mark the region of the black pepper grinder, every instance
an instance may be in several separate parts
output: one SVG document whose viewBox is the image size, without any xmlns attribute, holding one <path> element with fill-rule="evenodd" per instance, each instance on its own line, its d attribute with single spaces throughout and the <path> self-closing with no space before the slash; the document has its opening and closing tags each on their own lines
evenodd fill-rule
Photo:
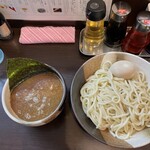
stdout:
<svg viewBox="0 0 150 150">
<path fill-rule="evenodd" d="M 127 17 L 131 11 L 131 8 L 129 4 L 123 1 L 121 1 L 114 3 L 112 6 L 111 14 L 110 15 L 110 19 L 107 27 L 105 33 L 105 38 L 104 42 L 107 46 L 115 48 L 115 47 L 119 47 L 120 46 L 122 41 L 126 34 L 127 24 Z"/>
<path fill-rule="evenodd" d="M 7 40 L 12 38 L 13 33 L 11 28 L 4 16 L 0 11 L 0 39 L 3 40 Z"/>
</svg>

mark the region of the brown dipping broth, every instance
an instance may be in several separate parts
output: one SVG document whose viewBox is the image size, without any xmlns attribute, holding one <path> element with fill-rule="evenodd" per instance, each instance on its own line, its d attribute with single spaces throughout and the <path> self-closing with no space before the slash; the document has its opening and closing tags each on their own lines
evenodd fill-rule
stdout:
<svg viewBox="0 0 150 150">
<path fill-rule="evenodd" d="M 48 116 L 55 111 L 55 110 L 59 104 L 63 96 L 63 86 L 61 81 L 57 75 L 51 72 L 46 72 L 48 73 L 41 73 L 33 76 L 24 81 L 12 90 L 11 95 L 11 106 L 16 115 L 21 119 L 25 120 L 26 121 L 35 121 L 40 120 Z"/>
</svg>

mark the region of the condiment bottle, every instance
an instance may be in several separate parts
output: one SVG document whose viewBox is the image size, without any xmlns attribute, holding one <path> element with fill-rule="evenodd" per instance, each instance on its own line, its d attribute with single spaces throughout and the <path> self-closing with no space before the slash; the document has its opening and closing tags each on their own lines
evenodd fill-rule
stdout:
<svg viewBox="0 0 150 150">
<path fill-rule="evenodd" d="M 5 18 L 1 12 L 0 14 L 0 39 L 5 40 L 12 38 L 12 31 L 10 26 Z"/>
<path fill-rule="evenodd" d="M 104 34 L 104 19 L 106 12 L 106 6 L 104 1 L 102 0 L 91 0 L 87 3 L 86 12 L 86 26 L 84 30 L 83 37 L 84 45 L 84 49 L 88 54 L 88 52 L 91 53 L 93 52 L 94 55 L 94 50 L 103 42 Z"/>
<path fill-rule="evenodd" d="M 136 23 L 131 29 L 128 33 L 124 40 L 123 39 L 122 49 L 123 51 L 135 54 L 137 54 L 137 55 L 141 53 L 149 43 L 150 24 L 150 12 L 148 11 L 143 11 L 138 14 L 136 19 Z"/>
<path fill-rule="evenodd" d="M 107 46 L 112 47 L 119 47 L 126 34 L 127 24 L 127 18 L 130 12 L 131 12 L 131 8 L 129 4 L 128 3 L 123 1 L 121 1 L 114 3 L 112 6 L 112 8 L 109 21 L 108 24 L 108 25 L 105 32 L 105 38 L 104 42 Z"/>
</svg>

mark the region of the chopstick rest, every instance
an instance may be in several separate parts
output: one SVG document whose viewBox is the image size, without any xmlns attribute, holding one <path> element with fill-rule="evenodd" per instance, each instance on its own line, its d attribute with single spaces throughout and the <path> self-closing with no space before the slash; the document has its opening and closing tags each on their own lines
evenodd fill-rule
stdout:
<svg viewBox="0 0 150 150">
<path fill-rule="evenodd" d="M 50 26 L 46 26 L 44 27 L 23 27 L 22 26 L 20 35 L 19 40 L 19 42 L 22 44 L 28 44 L 45 43 L 75 43 L 75 27 L 56 27 Z"/>
</svg>

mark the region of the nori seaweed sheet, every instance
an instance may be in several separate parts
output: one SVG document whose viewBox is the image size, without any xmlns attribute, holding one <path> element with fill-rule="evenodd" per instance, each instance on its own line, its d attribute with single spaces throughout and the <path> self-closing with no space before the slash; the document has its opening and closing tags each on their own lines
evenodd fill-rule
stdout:
<svg viewBox="0 0 150 150">
<path fill-rule="evenodd" d="M 26 58 L 11 58 L 7 59 L 7 76 L 9 80 L 9 84 L 10 90 L 11 90 L 23 81 L 30 77 L 39 73 L 52 71 L 53 72 L 50 67 L 44 64 L 32 59 Z"/>
</svg>

